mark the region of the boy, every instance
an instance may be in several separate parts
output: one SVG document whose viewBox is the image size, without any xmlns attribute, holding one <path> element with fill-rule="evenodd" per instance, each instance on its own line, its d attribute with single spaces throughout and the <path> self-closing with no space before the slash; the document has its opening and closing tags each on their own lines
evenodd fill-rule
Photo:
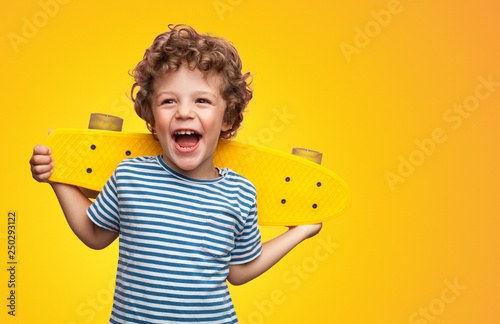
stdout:
<svg viewBox="0 0 500 324">
<path fill-rule="evenodd" d="M 33 176 L 37 181 L 50 183 L 60 203 L 69 225 L 82 242 L 94 249 L 102 249 L 119 237 L 119 258 L 113 307 L 110 323 L 173 323 L 177 322 L 224 323 L 238 323 L 226 282 L 237 285 L 250 281 L 270 268 L 300 242 L 317 234 L 322 224 L 293 227 L 274 239 L 262 244 L 257 222 L 256 189 L 248 180 L 228 169 L 214 167 L 213 158 L 219 138 L 232 138 L 243 120 L 242 113 L 252 96 L 247 81 L 249 74 L 241 74 L 242 63 L 235 48 L 224 40 L 207 35 L 200 35 L 190 27 L 177 25 L 157 37 L 135 69 L 132 96 L 136 112 L 145 120 L 148 128 L 161 143 L 163 155 L 128 159 L 120 163 L 93 204 L 77 187 L 48 181 L 54 164 L 49 147 L 37 145 L 30 161 Z"/>
</svg>

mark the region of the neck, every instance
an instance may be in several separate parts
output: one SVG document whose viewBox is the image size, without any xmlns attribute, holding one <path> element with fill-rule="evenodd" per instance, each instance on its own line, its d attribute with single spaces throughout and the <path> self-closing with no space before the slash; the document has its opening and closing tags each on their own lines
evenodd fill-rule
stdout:
<svg viewBox="0 0 500 324">
<path fill-rule="evenodd" d="M 167 158 L 163 153 L 162 159 L 168 166 L 177 172 L 185 176 L 193 179 L 202 180 L 213 180 L 219 178 L 220 176 L 219 172 L 212 163 L 203 168 L 197 168 L 193 170 L 186 170 L 179 167 L 174 163 Z"/>
</svg>

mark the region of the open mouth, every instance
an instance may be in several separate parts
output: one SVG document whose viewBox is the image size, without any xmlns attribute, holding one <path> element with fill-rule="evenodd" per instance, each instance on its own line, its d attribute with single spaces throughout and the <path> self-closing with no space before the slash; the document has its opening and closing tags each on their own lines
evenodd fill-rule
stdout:
<svg viewBox="0 0 500 324">
<path fill-rule="evenodd" d="M 176 144 L 176 147 L 182 151 L 190 151 L 196 148 L 200 140 L 201 136 L 201 135 L 194 131 L 190 130 L 179 130 L 174 133 L 173 137 Z"/>
</svg>

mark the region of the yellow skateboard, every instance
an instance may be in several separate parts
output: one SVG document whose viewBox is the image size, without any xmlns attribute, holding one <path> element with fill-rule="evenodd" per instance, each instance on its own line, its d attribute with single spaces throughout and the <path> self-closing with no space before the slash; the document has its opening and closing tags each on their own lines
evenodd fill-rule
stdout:
<svg viewBox="0 0 500 324">
<path fill-rule="evenodd" d="M 257 190 L 258 217 L 260 225 L 282 225 L 289 226 L 324 222 L 343 212 L 350 202 L 350 190 L 346 183 L 331 171 L 318 164 L 297 156 L 262 147 L 242 143 L 230 140 L 220 140 L 214 159 L 214 164 L 219 167 L 227 167 L 247 178 L 254 184 Z M 139 133 L 126 133 L 102 130 L 57 129 L 50 134 L 45 144 L 52 150 L 55 164 L 54 171 L 49 180 L 74 185 L 92 190 L 100 191 L 117 166 L 123 159 L 141 156 L 148 156 L 162 154 L 161 144 L 153 138 L 151 134 Z"/>
</svg>

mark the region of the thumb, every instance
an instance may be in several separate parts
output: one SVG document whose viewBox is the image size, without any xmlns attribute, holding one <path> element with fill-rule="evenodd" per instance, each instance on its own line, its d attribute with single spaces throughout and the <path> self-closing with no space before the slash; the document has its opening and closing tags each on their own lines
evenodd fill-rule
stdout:
<svg viewBox="0 0 500 324">
<path fill-rule="evenodd" d="M 50 134 L 53 130 L 54 129 L 49 129 L 48 134 L 49 136 Z"/>
</svg>

